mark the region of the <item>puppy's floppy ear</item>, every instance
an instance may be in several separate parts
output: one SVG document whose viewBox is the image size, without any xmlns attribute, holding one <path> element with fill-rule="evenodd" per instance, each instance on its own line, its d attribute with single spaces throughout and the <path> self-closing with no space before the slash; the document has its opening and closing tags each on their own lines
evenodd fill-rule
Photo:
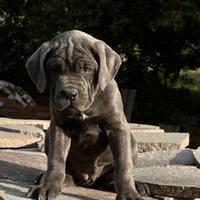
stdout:
<svg viewBox="0 0 200 200">
<path fill-rule="evenodd" d="M 44 70 L 44 62 L 47 55 L 50 51 L 51 50 L 49 42 L 45 42 L 29 57 L 26 63 L 26 69 L 28 73 L 32 80 L 35 84 L 40 93 L 44 92 L 46 87 L 46 78 Z"/>
<path fill-rule="evenodd" d="M 121 64 L 121 59 L 119 55 L 114 51 L 106 44 L 102 41 L 98 41 L 100 42 L 96 42 L 95 46 L 95 50 L 99 57 L 99 67 L 98 80 L 100 88 L 103 91 L 110 81 L 114 78 L 118 71 Z"/>
</svg>

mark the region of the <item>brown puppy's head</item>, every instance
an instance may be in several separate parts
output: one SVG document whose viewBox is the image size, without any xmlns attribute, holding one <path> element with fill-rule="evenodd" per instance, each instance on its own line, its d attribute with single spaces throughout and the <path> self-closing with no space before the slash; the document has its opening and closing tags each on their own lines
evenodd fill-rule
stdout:
<svg viewBox="0 0 200 200">
<path fill-rule="evenodd" d="M 50 90 L 51 100 L 56 110 L 61 111 L 69 109 L 74 109 L 81 112 L 89 108 L 93 101 L 94 97 L 99 89 L 99 88 L 103 91 L 108 84 L 115 76 L 121 64 L 120 56 L 115 52 L 106 44 L 103 41 L 99 40 L 83 32 L 74 30 L 73 31 L 69 31 L 59 35 L 53 39 L 41 45 L 27 61 L 26 68 L 31 78 L 40 92 L 44 92 L 47 86 Z"/>
</svg>

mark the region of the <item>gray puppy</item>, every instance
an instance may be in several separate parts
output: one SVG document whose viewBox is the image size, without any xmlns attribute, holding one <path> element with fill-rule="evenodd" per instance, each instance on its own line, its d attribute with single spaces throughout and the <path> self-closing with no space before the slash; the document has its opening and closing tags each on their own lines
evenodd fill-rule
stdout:
<svg viewBox="0 0 200 200">
<path fill-rule="evenodd" d="M 129 200 L 142 199 L 136 190 L 133 175 L 133 170 L 137 152 L 136 143 L 130 133 L 130 129 L 123 111 L 123 106 L 119 90 L 114 78 L 121 64 L 120 56 L 102 41 L 95 38 L 81 31 L 73 30 L 61 34 L 50 41 L 43 43 L 37 50 L 28 60 L 26 64 L 26 68 L 31 78 L 41 93 L 48 87 L 50 94 L 50 101 L 51 121 L 49 130 L 45 140 L 46 146 L 45 151 L 48 156 L 48 168 L 46 173 L 36 185 L 32 186 L 28 193 L 28 197 L 34 197 L 42 200 L 51 199 L 55 199 L 61 191 L 64 182 L 69 185 L 71 180 L 80 185 L 93 185 L 104 175 L 114 170 L 115 189 L 117 193 L 117 200 Z"/>
</svg>

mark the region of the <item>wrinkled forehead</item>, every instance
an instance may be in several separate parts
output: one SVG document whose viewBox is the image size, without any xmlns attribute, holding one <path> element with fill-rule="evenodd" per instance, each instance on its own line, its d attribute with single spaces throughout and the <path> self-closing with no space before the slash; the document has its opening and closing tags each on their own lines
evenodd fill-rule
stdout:
<svg viewBox="0 0 200 200">
<path fill-rule="evenodd" d="M 53 41 L 53 49 L 52 57 L 57 57 L 62 59 L 65 61 L 69 64 L 73 64 L 81 60 L 84 61 L 84 60 L 87 61 L 94 62 L 97 66 L 97 61 L 95 58 L 93 47 L 94 47 L 94 43 L 86 38 L 81 38 L 83 39 L 79 40 L 75 38 L 70 37 L 63 41 L 63 37 L 62 39 Z"/>
</svg>

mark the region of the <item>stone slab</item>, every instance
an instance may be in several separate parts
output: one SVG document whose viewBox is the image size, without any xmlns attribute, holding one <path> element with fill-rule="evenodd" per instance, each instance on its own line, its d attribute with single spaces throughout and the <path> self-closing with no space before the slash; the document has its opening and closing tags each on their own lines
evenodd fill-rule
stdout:
<svg viewBox="0 0 200 200">
<path fill-rule="evenodd" d="M 154 133 L 164 133 L 164 130 L 162 129 L 131 129 L 131 133 L 151 133 L 149 134 Z"/>
<path fill-rule="evenodd" d="M 74 187 L 63 188 L 63 192 L 58 196 L 57 200 L 115 200 L 116 196 L 116 194 L 114 193 L 96 190 L 85 188 L 73 186 Z M 21 181 L 12 181 L 4 179 L 0 179 L 0 200 L 30 200 L 30 198 L 26 198 L 26 195 L 29 187 L 29 183 Z M 145 197 L 144 200 L 154 200 L 154 198 L 149 197 Z"/>
<path fill-rule="evenodd" d="M 49 126 L 50 122 L 49 120 L 42 120 L 26 119 L 19 119 L 5 118 L 1 117 L 0 120 L 0 125 L 6 125 L 4 124 L 13 125 L 32 125 L 40 128 L 44 130 L 47 130 Z"/>
<path fill-rule="evenodd" d="M 135 180 L 139 183 L 143 185 L 145 183 L 149 189 L 152 195 L 161 196 L 167 196 L 177 198 L 196 198 L 200 197 L 200 171 L 198 168 L 189 166 L 169 166 L 161 167 L 156 166 L 152 167 L 136 168 L 135 171 Z M 14 181 L 22 181 L 27 182 L 28 185 L 31 185 L 36 178 L 37 177 L 46 170 L 46 157 L 43 153 L 27 152 L 23 152 L 8 150 L 0 150 L 0 178 L 7 179 Z"/>
<path fill-rule="evenodd" d="M 42 130 L 47 130 L 50 124 L 50 120 L 44 120 L 28 119 L 18 119 L 6 118 L 0 117 L 0 125 L 4 124 L 19 125 L 17 124 L 26 125 L 32 125 L 44 129 Z M 144 130 L 148 131 L 153 130 L 162 130 L 159 126 L 149 125 L 143 124 L 129 123 L 131 129 L 135 130 L 133 131 L 140 130 Z"/>
<path fill-rule="evenodd" d="M 193 151 L 193 153 L 195 160 L 195 164 L 199 169 L 200 167 L 200 147 L 197 148 L 197 149 Z"/>
<path fill-rule="evenodd" d="M 158 166 L 177 165 L 195 165 L 195 161 L 193 153 L 194 152 L 190 149 L 179 149 L 181 150 L 176 149 L 175 150 L 157 151 L 153 151 L 141 153 L 138 153 L 137 163 L 136 167 L 143 167 Z"/>
<path fill-rule="evenodd" d="M 21 134 L 26 135 L 37 137 L 43 139 L 44 139 L 45 134 L 43 130 L 40 128 L 34 127 L 36 126 L 26 125 L 22 125 L 18 124 L 14 125 L 10 124 L 0 124 L 0 131 L 2 131 L 12 133 L 17 133 Z"/>
<path fill-rule="evenodd" d="M 114 200 L 116 196 L 114 193 L 107 192 L 90 189 L 78 187 L 67 187 L 69 188 L 64 188 L 62 194 L 58 196 L 57 200 L 105 200 Z M 2 198 L 6 200 L 20 200 L 25 199 L 27 200 L 31 198 L 26 198 L 26 196 L 29 186 L 30 186 L 29 183 L 21 181 L 12 181 L 4 179 L 0 179 L 0 199 Z"/>
<path fill-rule="evenodd" d="M 136 132 L 132 132 L 132 134 L 137 142 L 138 146 L 139 152 L 156 151 L 161 150 L 180 149 L 182 149 L 188 146 L 189 144 L 189 133 L 166 133 L 153 133 L 155 132 L 150 133 L 146 133 L 140 132 L 141 133 Z"/>
<path fill-rule="evenodd" d="M 142 129 L 143 130 L 148 129 L 153 130 L 151 129 L 157 130 L 155 129 L 160 129 L 160 127 L 158 126 L 153 125 L 141 124 L 133 123 L 129 123 L 130 128 L 133 129 Z"/>
<path fill-rule="evenodd" d="M 169 166 L 165 167 L 156 167 L 136 168 L 135 171 L 135 181 L 141 183 L 146 184 L 146 185 L 149 189 L 151 194 L 156 196 L 160 196 L 171 197 L 182 199 L 190 199 L 199 198 L 200 196 L 200 171 L 198 168 L 191 166 Z"/>
<path fill-rule="evenodd" d="M 1 179 L 0 177 L 0 200 L 17 200 L 26 199 L 28 200 L 28 198 L 25 198 L 27 190 L 28 190 L 27 184 L 22 181 L 13 181 L 5 179 Z"/>
<path fill-rule="evenodd" d="M 18 148 L 14 149 L 10 148 L 4 150 L 13 150 L 18 151 L 22 152 L 20 151 L 33 152 L 43 152 L 45 151 L 41 151 L 38 147 L 39 146 L 32 146 L 34 147 L 30 146 L 32 147 L 29 146 L 28 147 Z"/>
<path fill-rule="evenodd" d="M 23 135 L 16 133 L 12 133 L 1 131 L 0 132 L 0 148 L 19 148 L 27 146 L 30 146 L 39 142 L 43 139 L 40 138 L 27 135 Z"/>
<path fill-rule="evenodd" d="M 45 172 L 47 168 L 46 165 L 47 161 L 46 156 L 44 153 L 36 152 L 18 151 L 10 150 L 0 150 L 0 178 L 4 178 L 12 180 L 20 180 L 24 181 L 33 182 L 40 174 Z"/>
<path fill-rule="evenodd" d="M 15 180 L 21 179 L 27 181 L 33 180 L 38 175 L 42 172 L 46 170 L 47 157 L 44 153 L 36 152 L 30 152 L 19 150 L 21 151 L 7 150 L 0 150 L 0 177 L 8 177 Z M 138 155 L 137 163 L 136 167 L 149 167 L 156 166 L 179 165 L 194 165 L 195 162 L 192 150 L 190 149 L 184 149 L 180 150 L 160 151 L 140 153 Z M 27 169 L 22 173 L 17 171 L 18 168 L 22 168 Z M 35 175 L 35 172 L 31 178 L 30 176 L 31 173 L 38 171 Z M 24 176 L 20 175 L 24 173 Z M 28 174 L 28 179 L 27 177 Z"/>
<path fill-rule="evenodd" d="M 17 200 L 28 199 L 25 197 L 30 186 L 38 176 L 46 170 L 46 157 L 43 153 L 27 152 L 22 152 L 10 150 L 0 150 L 0 199 L 8 200 Z M 115 199 L 116 195 L 113 193 L 84 188 L 78 187 L 70 187 L 66 188 L 63 188 L 63 193 L 56 199 L 61 200 L 99 200 L 108 200 Z M 144 200 L 153 200 L 153 198 L 148 197 Z"/>
<path fill-rule="evenodd" d="M 43 130 L 34 126 L 30 125 L 23 125 L 15 124 L 17 125 L 7 124 L 0 124 L 0 139 L 1 137 L 0 144 L 0 148 L 19 148 L 32 145 L 37 143 L 38 149 L 42 150 L 43 149 L 44 141 L 45 134 Z"/>
</svg>

